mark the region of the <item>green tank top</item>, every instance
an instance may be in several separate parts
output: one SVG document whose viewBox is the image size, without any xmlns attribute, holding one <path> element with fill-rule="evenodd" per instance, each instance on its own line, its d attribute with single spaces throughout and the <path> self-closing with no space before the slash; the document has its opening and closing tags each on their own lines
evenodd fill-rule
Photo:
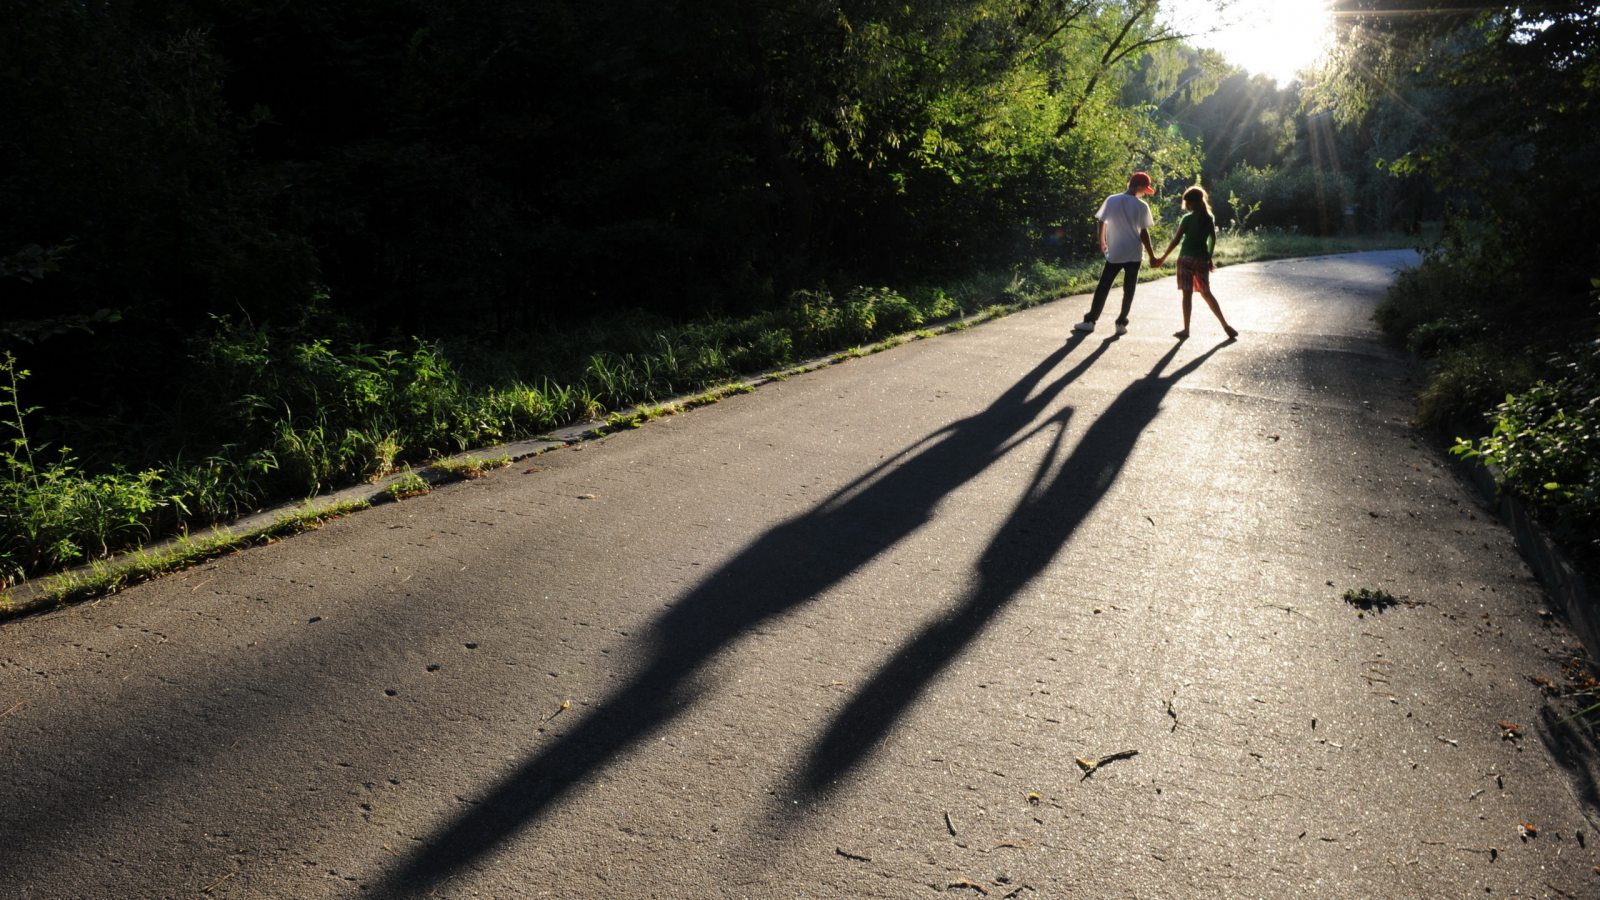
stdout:
<svg viewBox="0 0 1600 900">
<path fill-rule="evenodd" d="M 1179 251 L 1179 256 L 1211 259 L 1215 232 L 1214 223 L 1211 217 L 1191 212 L 1185 214 L 1180 221 L 1179 225 L 1184 231 Z"/>
</svg>

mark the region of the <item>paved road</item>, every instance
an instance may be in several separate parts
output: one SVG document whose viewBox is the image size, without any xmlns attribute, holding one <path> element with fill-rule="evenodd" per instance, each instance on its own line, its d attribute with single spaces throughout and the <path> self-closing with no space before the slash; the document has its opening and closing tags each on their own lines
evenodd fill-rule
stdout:
<svg viewBox="0 0 1600 900">
<path fill-rule="evenodd" d="M 0 633 L 0 898 L 317 897 L 820 898 L 1200 898 L 1597 896 L 1595 790 L 1529 676 L 1555 679 L 1575 640 L 1540 617 L 1545 602 L 1503 529 L 1407 425 L 1412 386 L 1368 318 L 1399 253 L 1231 267 L 1214 279 L 1242 341 L 1227 345 L 1202 308 L 1181 344 L 1171 280 L 1141 286 L 1131 334 L 1068 339 L 1082 297 L 805 376 L 692 413 L 369 513 L 87 606 L 8 624 Z M 1340 597 L 1356 587 L 1383 588 L 1404 602 L 1363 614 Z M 1086 776 L 1076 761 L 1130 751 Z"/>
</svg>

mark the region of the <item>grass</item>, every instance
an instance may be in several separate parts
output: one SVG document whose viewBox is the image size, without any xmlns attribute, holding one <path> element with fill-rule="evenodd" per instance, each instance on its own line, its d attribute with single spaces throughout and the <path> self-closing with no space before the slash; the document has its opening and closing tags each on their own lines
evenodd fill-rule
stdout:
<svg viewBox="0 0 1600 900">
<path fill-rule="evenodd" d="M 632 427 L 754 388 L 743 381 L 757 371 L 784 378 L 809 370 L 811 359 L 845 361 L 1006 315 L 1064 295 L 1089 291 L 1099 279 L 1100 261 L 1038 261 L 941 285 L 798 291 L 782 306 L 743 317 L 677 322 L 636 314 L 492 345 L 401 342 L 382 347 L 297 331 L 221 321 L 213 333 L 194 339 L 187 391 L 164 405 L 159 420 L 127 423 L 115 445 L 88 449 L 86 462 L 65 449 L 44 453 L 27 428 L 40 414 L 22 405 L 14 363 L 0 363 L 0 428 L 12 431 L 8 450 L 0 451 L 0 586 L 138 548 L 151 539 L 205 528 L 268 504 L 425 465 L 448 477 L 475 478 L 508 459 L 452 458 L 465 451 L 538 435 L 575 422 L 599 420 L 598 435 Z M 1404 245 L 1393 235 L 1327 241 L 1281 232 L 1223 234 L 1217 254 L 1222 263 Z M 425 492 L 427 481 L 413 472 L 385 490 L 396 499 Z M 1166 277 L 1172 271 L 1144 268 L 1140 280 Z"/>
<path fill-rule="evenodd" d="M 428 481 L 413 471 L 407 471 L 383 489 L 383 494 L 396 501 L 424 495 L 432 491 L 432 486 Z"/>
<path fill-rule="evenodd" d="M 487 458 L 472 456 L 442 459 L 434 462 L 430 469 L 452 479 L 473 479 L 485 476 L 489 471 L 509 465 L 511 457 L 503 455 Z"/>
<path fill-rule="evenodd" d="M 1321 237 L 1277 230 L 1261 229 L 1238 233 L 1223 232 L 1215 247 L 1214 260 L 1219 267 L 1255 261 L 1395 249 L 1413 249 L 1426 238 L 1394 232 L 1359 235 Z"/>
<path fill-rule="evenodd" d="M 141 551 L 125 555 L 113 561 L 96 561 L 84 571 L 65 572 L 46 580 L 30 596 L 20 599 L 7 595 L 0 597 L 0 619 L 16 617 L 60 605 L 115 593 L 130 586 L 186 569 L 251 546 L 272 543 L 290 536 L 318 528 L 327 521 L 367 508 L 367 501 L 349 501 L 330 505 L 309 507 L 279 518 L 272 523 L 237 533 L 220 529 L 202 537 L 180 537 L 171 547 L 155 552 Z"/>
</svg>

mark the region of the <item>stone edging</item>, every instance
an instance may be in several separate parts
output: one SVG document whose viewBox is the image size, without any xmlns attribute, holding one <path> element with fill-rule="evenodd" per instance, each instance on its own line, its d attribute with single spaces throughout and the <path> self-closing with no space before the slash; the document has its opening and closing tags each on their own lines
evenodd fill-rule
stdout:
<svg viewBox="0 0 1600 900">
<path fill-rule="evenodd" d="M 976 313 L 930 324 L 922 331 L 896 335 L 797 364 L 748 375 L 716 388 L 645 406 L 659 410 L 686 411 L 706 402 L 706 398 L 721 399 L 731 393 L 749 390 L 928 337 L 960 331 L 1028 307 L 1043 305 L 1076 295 L 1066 295 L 1000 308 L 991 307 Z M 216 524 L 198 533 L 201 537 L 238 535 L 278 521 L 299 512 L 351 502 L 370 504 L 389 502 L 384 489 L 407 473 L 395 473 L 374 482 L 364 482 L 320 493 L 302 501 L 281 503 L 240 518 Z M 537 437 L 488 446 L 442 458 L 449 459 L 507 457 L 512 463 L 588 440 L 606 437 L 626 427 L 612 425 L 613 420 L 627 421 L 639 415 L 646 407 L 632 406 L 603 420 L 582 421 L 558 428 Z M 47 600 L 56 581 L 94 572 L 94 564 L 74 566 L 0 589 L 0 621 L 57 608 Z M 175 548 L 186 536 L 173 536 L 154 541 L 136 550 L 121 552 L 101 563 L 117 569 L 119 562 L 138 555 L 159 555 Z M 414 472 L 433 485 L 453 479 L 440 473 L 430 463 Z"/>
<path fill-rule="evenodd" d="M 1534 520 L 1517 494 L 1501 488 L 1498 468 L 1476 459 L 1460 461 L 1488 505 L 1511 530 L 1526 561 L 1560 607 L 1583 646 L 1592 652 L 1600 646 L 1600 605 L 1590 591 L 1581 573 L 1545 530 Z"/>
</svg>

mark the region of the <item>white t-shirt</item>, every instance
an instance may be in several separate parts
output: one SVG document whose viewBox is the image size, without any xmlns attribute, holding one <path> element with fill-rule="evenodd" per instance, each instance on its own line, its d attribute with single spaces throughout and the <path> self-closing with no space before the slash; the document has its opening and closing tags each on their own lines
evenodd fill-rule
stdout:
<svg viewBox="0 0 1600 900">
<path fill-rule="evenodd" d="M 1140 262 L 1143 257 L 1140 230 L 1153 227 L 1154 221 L 1149 207 L 1143 200 L 1126 193 L 1120 193 L 1106 198 L 1096 215 L 1096 219 L 1105 223 L 1106 260 L 1110 263 Z"/>
</svg>

